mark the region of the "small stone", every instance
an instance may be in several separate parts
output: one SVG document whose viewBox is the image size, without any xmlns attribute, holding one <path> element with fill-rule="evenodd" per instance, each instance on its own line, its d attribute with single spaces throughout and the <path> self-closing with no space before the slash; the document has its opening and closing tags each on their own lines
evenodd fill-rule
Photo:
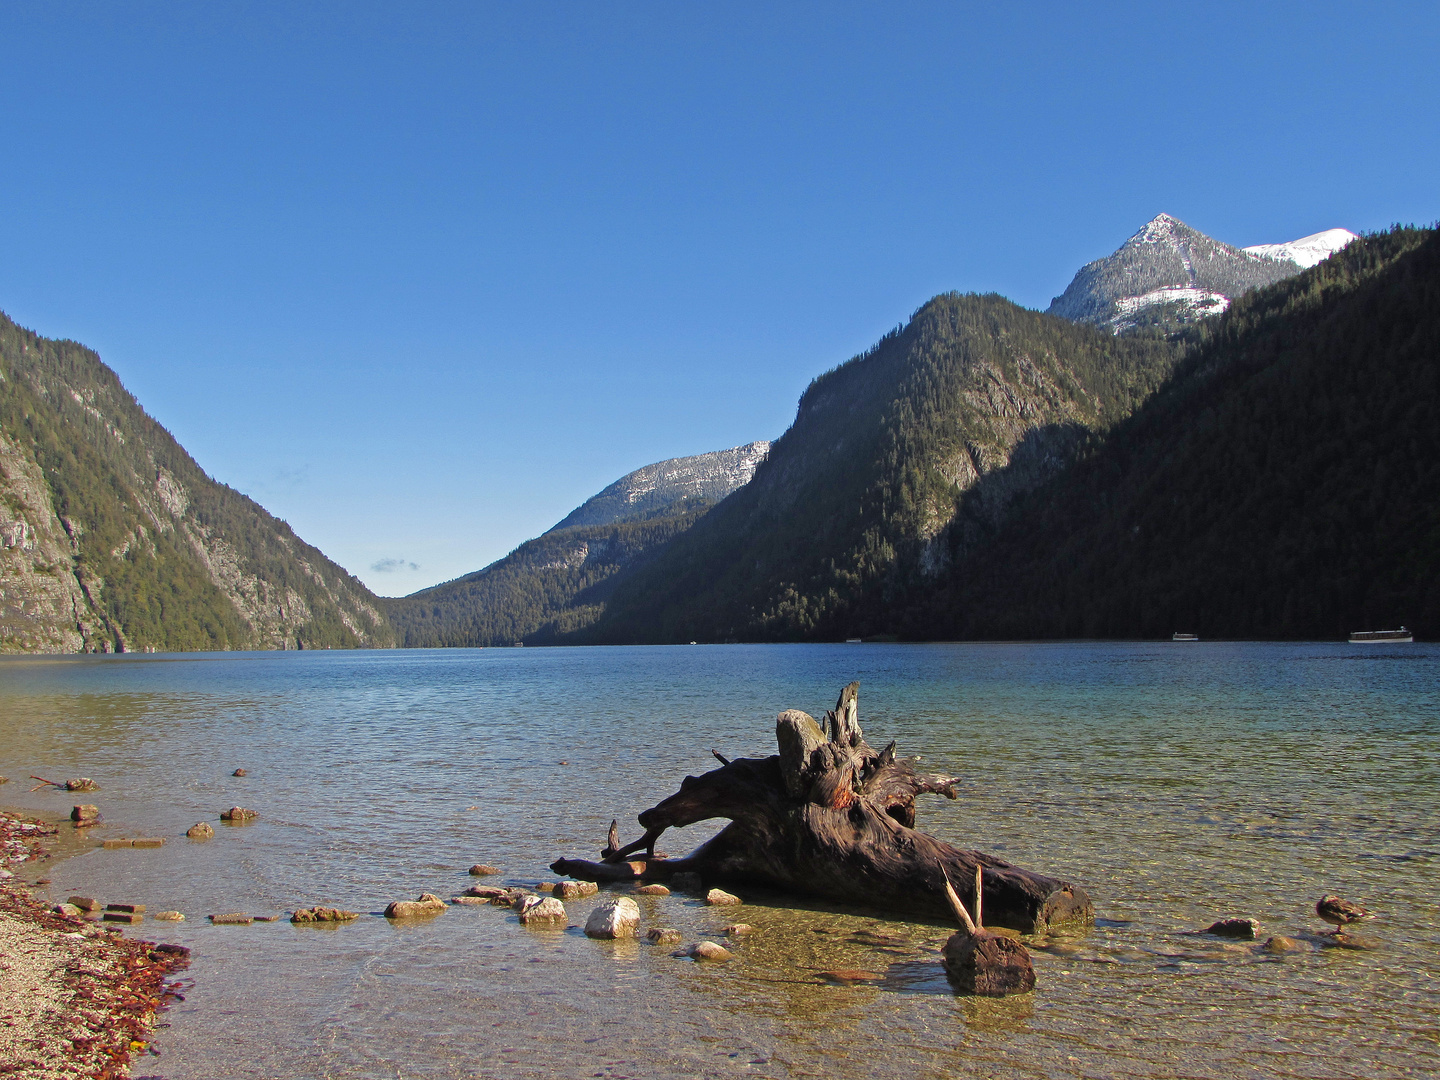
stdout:
<svg viewBox="0 0 1440 1080">
<path fill-rule="evenodd" d="M 129 913 L 144 913 L 147 905 L 141 904 L 111 903 L 106 906 L 106 911 Z"/>
<path fill-rule="evenodd" d="M 732 959 L 733 955 L 729 950 L 718 944 L 710 941 L 701 941 L 690 946 L 683 954 L 698 961 L 723 962 Z"/>
<path fill-rule="evenodd" d="M 717 906 L 738 905 L 744 903 L 739 897 L 714 887 L 706 895 L 707 904 Z"/>
<path fill-rule="evenodd" d="M 241 913 L 231 913 L 207 916 L 213 925 L 249 925 L 254 921 L 252 916 Z"/>
<path fill-rule="evenodd" d="M 732 937 L 745 935 L 751 933 L 754 928 L 750 924 L 738 923 L 726 925 L 721 932 Z"/>
<path fill-rule="evenodd" d="M 133 840 L 129 839 L 107 839 L 102 841 L 102 849 L 112 849 L 129 848 L 133 847 Z"/>
<path fill-rule="evenodd" d="M 856 983 L 881 980 L 883 976 L 867 971 L 855 969 L 837 969 L 817 973 L 817 977 L 823 981 L 846 985 L 852 985 Z"/>
<path fill-rule="evenodd" d="M 1032 991 L 1036 981 L 1032 962 L 1023 944 L 1013 938 L 992 934 L 982 929 L 975 935 L 963 930 L 949 937 L 943 950 L 943 962 L 948 978 L 960 993 L 998 998 Z"/>
<path fill-rule="evenodd" d="M 641 886 L 636 890 L 638 894 L 653 896 L 661 896 L 670 895 L 671 891 L 668 887 L 662 884 L 655 883 Z"/>
<path fill-rule="evenodd" d="M 107 922 L 121 923 L 129 925 L 140 924 L 143 920 L 143 914 L 127 912 L 113 911 L 106 911 L 103 916 L 103 920 Z"/>
<path fill-rule="evenodd" d="M 257 812 L 241 807 L 233 807 L 221 813 L 221 820 L 236 824 L 242 824 L 253 820 L 259 817 Z"/>
<path fill-rule="evenodd" d="M 93 779 L 82 777 L 71 779 L 66 781 L 65 787 L 67 791 L 76 792 L 87 792 L 99 790 L 99 786 Z"/>
<path fill-rule="evenodd" d="M 152 919 L 166 921 L 184 921 L 185 916 L 179 911 L 170 910 L 159 912 L 152 916 Z"/>
<path fill-rule="evenodd" d="M 282 915 L 278 914 L 262 916 L 255 916 L 254 919 L 257 922 L 264 922 L 266 923 L 279 921 Z"/>
<path fill-rule="evenodd" d="M 1283 953 L 1297 950 L 1300 946 L 1296 940 L 1287 936 L 1278 935 L 1269 937 L 1261 947 L 1266 951 L 1274 953 Z"/>
<path fill-rule="evenodd" d="M 189 829 L 186 834 L 188 838 L 199 840 L 207 840 L 213 837 L 215 833 L 214 827 L 207 822 L 198 822 Z"/>
<path fill-rule="evenodd" d="M 519 907 L 519 919 L 522 924 L 527 925 L 564 927 L 566 923 L 566 911 L 561 901 L 553 897 L 527 897 Z"/>
<path fill-rule="evenodd" d="M 244 777 L 248 775 L 247 769 L 243 768 L 238 768 L 233 771 L 232 776 L 239 777 Z"/>
<path fill-rule="evenodd" d="M 1215 922 L 1203 932 L 1208 934 L 1236 939 L 1251 940 L 1257 940 L 1260 933 L 1260 924 L 1256 920 L 1248 918 L 1227 918 Z"/>
<path fill-rule="evenodd" d="M 647 940 L 655 944 L 674 944 L 683 940 L 683 936 L 679 930 L 674 928 L 651 928 L 647 933 Z"/>
<path fill-rule="evenodd" d="M 637 935 L 640 916 L 638 905 L 626 895 L 604 900 L 592 910 L 585 925 L 585 933 L 592 938 L 611 939 L 633 937 Z"/>
<path fill-rule="evenodd" d="M 478 906 L 491 904 L 489 898 L 465 895 L 451 897 L 449 903 L 453 905 L 466 906 Z"/>
<path fill-rule="evenodd" d="M 505 896 L 509 892 L 506 888 L 495 886 L 476 885 L 467 889 L 465 895 L 472 897 L 484 898 L 488 901 L 494 898 Z"/>
<path fill-rule="evenodd" d="M 540 893 L 553 893 L 557 887 L 557 883 L 553 882 L 543 882 L 537 888 Z"/>
<path fill-rule="evenodd" d="M 70 817 L 72 821 L 77 822 L 96 821 L 99 817 L 99 811 L 97 806 L 92 804 L 73 805 Z"/>
<path fill-rule="evenodd" d="M 165 843 L 164 838 L 152 837 L 150 838 L 137 838 L 133 839 L 131 845 L 135 848 L 155 848 L 162 847 Z"/>
<path fill-rule="evenodd" d="M 671 876 L 670 883 L 672 890 L 689 893 L 699 893 L 703 888 L 703 881 L 699 873 L 689 872 L 680 872 Z"/>
<path fill-rule="evenodd" d="M 83 916 L 82 910 L 78 906 L 68 903 L 60 903 L 52 906 L 51 911 L 68 918 L 79 919 Z"/>
<path fill-rule="evenodd" d="M 358 913 L 331 907 L 317 906 L 316 907 L 299 909 L 292 914 L 290 921 L 297 924 L 328 922 L 347 922 L 359 918 Z"/>
<path fill-rule="evenodd" d="M 103 906 L 100 901 L 94 898 L 84 896 L 74 895 L 67 898 L 67 903 L 74 906 L 82 911 L 99 911 Z"/>
<path fill-rule="evenodd" d="M 527 898 L 535 896 L 536 894 L 521 888 L 512 888 L 504 890 L 500 895 L 491 898 L 491 904 L 495 906 L 518 908 Z"/>
<path fill-rule="evenodd" d="M 562 900 L 573 900 L 595 895 L 599 892 L 597 883 L 585 881 L 564 881 L 554 884 L 554 894 Z"/>
<path fill-rule="evenodd" d="M 434 894 L 423 893 L 414 901 L 398 901 L 390 904 L 385 911 L 386 918 L 409 918 L 435 915 L 446 910 L 447 906 L 444 901 Z"/>
<path fill-rule="evenodd" d="M 473 865 L 468 871 L 471 876 L 485 876 L 497 874 L 501 871 L 492 865 L 482 863 Z"/>
</svg>

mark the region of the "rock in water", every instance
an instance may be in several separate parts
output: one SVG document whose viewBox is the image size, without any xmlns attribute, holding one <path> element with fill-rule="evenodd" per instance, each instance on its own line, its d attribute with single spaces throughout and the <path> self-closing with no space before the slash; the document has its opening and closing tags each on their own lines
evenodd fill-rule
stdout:
<svg viewBox="0 0 1440 1080">
<path fill-rule="evenodd" d="M 384 912 L 387 918 L 407 918 L 436 915 L 446 910 L 447 906 L 444 901 L 434 894 L 423 893 L 414 901 L 402 901 L 392 902 Z"/>
<path fill-rule="evenodd" d="M 586 922 L 585 933 L 592 938 L 611 939 L 637 937 L 640 913 L 635 901 L 627 897 L 616 897 L 602 902 L 592 910 Z"/>
<path fill-rule="evenodd" d="M 73 822 L 91 822 L 99 819 L 99 815 L 98 806 L 90 804 L 73 805 L 70 817 Z"/>
<path fill-rule="evenodd" d="M 1249 918 L 1228 918 L 1217 921 L 1210 926 L 1203 932 L 1212 935 L 1245 940 L 1258 940 L 1260 933 L 1260 925 L 1257 920 Z"/>
<path fill-rule="evenodd" d="M 163 921 L 184 921 L 185 917 L 181 912 L 174 910 L 167 910 L 155 914 L 152 918 Z"/>
<path fill-rule="evenodd" d="M 75 905 L 68 903 L 60 903 L 52 906 L 51 911 L 56 914 L 64 916 L 68 918 L 79 919 L 83 917 L 83 913 L 81 909 Z"/>
<path fill-rule="evenodd" d="M 221 820 L 230 822 L 233 824 L 246 823 L 259 817 L 257 812 L 241 807 L 233 807 L 221 813 Z"/>
<path fill-rule="evenodd" d="M 482 863 L 473 865 L 468 871 L 471 876 L 487 876 L 499 873 L 499 869 L 491 865 Z"/>
<path fill-rule="evenodd" d="M 199 840 L 206 840 L 212 838 L 215 833 L 214 827 L 207 822 L 198 822 L 189 829 L 186 834 L 188 838 Z"/>
<path fill-rule="evenodd" d="M 330 907 L 318 906 L 306 909 L 298 909 L 292 915 L 290 921 L 297 924 L 325 922 L 347 922 L 358 918 L 358 913 Z"/>
<path fill-rule="evenodd" d="M 640 886 L 636 891 L 639 894 L 653 896 L 661 896 L 670 895 L 671 890 L 663 884 L 653 883 Z"/>
<path fill-rule="evenodd" d="M 738 905 L 744 903 L 739 897 L 714 887 L 706 895 L 707 904 L 718 906 Z"/>
<path fill-rule="evenodd" d="M 522 903 L 519 909 L 519 919 L 521 923 L 528 926 L 532 925 L 544 927 L 564 927 L 566 923 L 566 911 L 561 901 L 552 897 L 528 897 Z"/>
<path fill-rule="evenodd" d="M 655 944 L 672 944 L 680 942 L 683 938 L 679 930 L 674 928 L 651 928 L 647 934 L 647 940 Z"/>
<path fill-rule="evenodd" d="M 76 792 L 87 792 L 99 790 L 99 785 L 92 779 L 84 777 L 71 779 L 66 781 L 65 787 L 67 791 Z"/>
<path fill-rule="evenodd" d="M 973 934 L 963 930 L 951 936 L 943 949 L 943 962 L 948 977 L 959 992 L 978 996 L 999 997 L 1025 993 L 1034 989 L 1036 979 L 1032 963 L 1027 950 L 1019 941 L 981 930 Z"/>
<path fill-rule="evenodd" d="M 723 962 L 732 959 L 733 955 L 729 950 L 716 943 L 708 941 L 701 941 L 689 947 L 684 954 L 697 961 Z"/>
<path fill-rule="evenodd" d="M 565 881 L 554 884 L 554 895 L 563 900 L 578 899 L 598 894 L 598 886 L 595 882 L 583 881 Z"/>
<path fill-rule="evenodd" d="M 1268 952 L 1281 953 L 1294 951 L 1302 946 L 1294 939 L 1280 934 L 1267 939 L 1262 947 Z"/>
</svg>

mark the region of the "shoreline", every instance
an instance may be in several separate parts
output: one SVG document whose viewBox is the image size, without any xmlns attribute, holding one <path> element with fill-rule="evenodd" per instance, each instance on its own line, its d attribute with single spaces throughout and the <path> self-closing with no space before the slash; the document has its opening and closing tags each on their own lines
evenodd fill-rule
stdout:
<svg viewBox="0 0 1440 1080">
<path fill-rule="evenodd" d="M 171 977 L 188 965 L 188 950 L 124 936 L 116 929 L 57 913 L 38 900 L 13 875 L 0 879 L 0 1077 L 30 1080 L 120 1080 L 131 1075 L 131 1060 L 149 1051 L 148 1033 L 176 990 Z M 53 857 L 49 842 L 59 835 L 59 827 L 24 812 L 0 812 L 0 867 L 9 872 Z"/>
</svg>

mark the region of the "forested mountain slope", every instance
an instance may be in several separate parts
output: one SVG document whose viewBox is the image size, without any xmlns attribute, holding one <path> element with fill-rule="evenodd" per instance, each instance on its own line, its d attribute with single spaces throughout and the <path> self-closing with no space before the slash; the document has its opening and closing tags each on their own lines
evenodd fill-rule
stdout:
<svg viewBox="0 0 1440 1080">
<path fill-rule="evenodd" d="M 976 519 L 955 530 L 957 538 L 1002 516 L 1011 499 L 1063 468 L 1093 433 L 1127 414 L 1165 378 L 1178 352 L 1160 337 L 1119 338 L 1102 330 L 1025 310 L 999 296 L 949 295 L 937 297 L 871 350 L 814 381 L 801 399 L 794 424 L 771 448 L 753 479 L 617 587 L 604 616 L 572 641 L 768 640 L 847 637 L 890 631 L 896 601 L 940 577 L 955 549 L 947 540 L 962 496 L 990 476 L 971 506 Z"/>
<path fill-rule="evenodd" d="M 393 634 L 370 591 L 253 501 L 208 477 L 170 434 L 145 413 L 95 353 L 71 341 L 43 339 L 0 314 L 0 651 L 98 651 L 381 646 L 393 644 Z"/>
<path fill-rule="evenodd" d="M 546 643 L 590 625 L 600 616 L 615 588 L 704 515 L 716 503 L 747 482 L 771 445 L 761 441 L 721 451 L 658 462 L 629 473 L 587 500 L 552 529 L 482 570 L 402 598 L 382 601 L 405 646 L 416 647 L 511 645 L 516 642 Z"/>
<path fill-rule="evenodd" d="M 1426 636 L 1440 635 L 1440 239 L 1434 230 L 1398 229 L 1353 243 L 1303 275 L 1244 296 L 1225 314 L 1190 333 L 1189 354 L 1163 389 L 1084 460 L 1020 502 L 1001 529 L 956 565 L 943 586 L 896 606 L 896 631 L 925 638 L 1167 637 L 1177 629 L 1207 637 L 1336 638 L 1356 629 L 1408 626 Z"/>
</svg>

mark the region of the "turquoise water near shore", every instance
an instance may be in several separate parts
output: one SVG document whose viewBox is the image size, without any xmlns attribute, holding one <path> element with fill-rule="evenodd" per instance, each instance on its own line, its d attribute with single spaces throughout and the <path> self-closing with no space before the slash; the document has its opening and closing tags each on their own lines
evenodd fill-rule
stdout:
<svg viewBox="0 0 1440 1080">
<path fill-rule="evenodd" d="M 24 776 L 96 778 L 105 836 L 166 835 L 161 850 L 91 850 L 47 869 L 54 899 L 78 892 L 186 912 L 185 924 L 145 923 L 144 935 L 191 946 L 193 985 L 157 1034 L 162 1056 L 133 1070 L 173 1079 L 624 1076 L 1393 1077 L 1440 1073 L 1440 647 L 1170 642 L 953 645 L 726 646 L 3 658 L 0 679 L 0 804 L 63 813 L 77 796 L 25 789 Z M 626 839 L 639 835 L 634 816 L 713 764 L 712 746 L 728 756 L 772 754 L 774 714 L 793 706 L 820 714 L 850 679 L 861 679 L 861 721 L 869 738 L 965 778 L 960 800 L 922 799 L 919 828 L 1084 886 L 1101 919 L 1088 935 L 1036 944 L 1037 992 L 1001 1002 L 956 998 L 939 973 L 937 950 L 950 928 L 752 893 L 738 915 L 682 896 L 640 899 L 645 925 L 678 926 L 693 941 L 738 918 L 757 927 L 727 966 L 672 959 L 670 947 L 590 941 L 577 931 L 528 931 L 503 909 L 458 907 L 420 924 L 370 917 L 336 928 L 208 925 L 210 912 L 277 913 L 319 903 L 378 913 L 390 900 L 463 891 L 471 862 L 495 862 L 518 885 L 550 880 L 546 865 L 558 855 L 594 855 L 613 816 Z M 1280 956 L 1188 934 L 1223 915 L 1255 916 L 1269 934 L 1322 932 L 1312 905 L 1329 891 L 1383 912 L 1363 930 L 1376 950 L 1308 949 Z M 823 968 L 866 968 L 881 982 L 847 989 L 816 981 Z M 702 825 L 664 837 L 665 850 L 683 852 L 709 834 Z M 261 813 L 252 826 L 222 827 L 217 814 L 235 804 Z M 199 819 L 217 825 L 213 841 L 189 842 L 183 831 Z M 590 901 L 567 905 L 581 924 Z"/>
</svg>

